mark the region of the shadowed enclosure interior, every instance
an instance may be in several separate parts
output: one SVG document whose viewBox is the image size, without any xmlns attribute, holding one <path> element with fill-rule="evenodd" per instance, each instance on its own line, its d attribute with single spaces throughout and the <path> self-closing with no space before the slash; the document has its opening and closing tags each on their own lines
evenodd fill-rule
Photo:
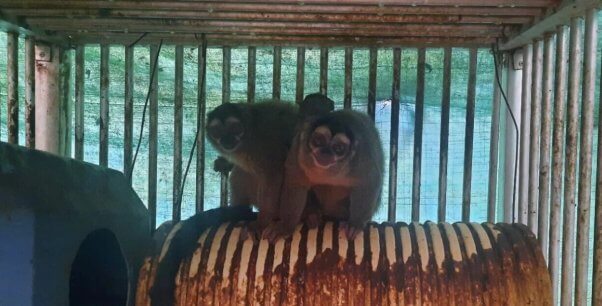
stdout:
<svg viewBox="0 0 602 306">
<path fill-rule="evenodd" d="M 600 72 L 599 1 L 558 1 L 554 0 L 502 1 L 443 0 L 433 1 L 292 1 L 207 1 L 143 2 L 2 0 L 0 6 L 3 32 L 0 36 L 0 140 L 42 149 L 37 140 L 52 134 L 37 135 L 36 117 L 42 98 L 35 67 L 41 62 L 52 64 L 56 55 L 60 122 L 56 138 L 62 139 L 55 153 L 120 170 L 131 177 L 132 186 L 153 214 L 152 225 L 188 217 L 196 212 L 227 204 L 227 179 L 211 169 L 216 156 L 201 128 L 183 189 L 183 177 L 198 127 L 203 127 L 206 113 L 225 102 L 252 103 L 272 98 L 285 103 L 299 103 L 306 94 L 322 91 L 335 101 L 337 109 L 348 108 L 368 113 L 376 122 L 385 151 L 386 165 L 381 205 L 374 221 L 461 221 L 522 222 L 538 235 L 554 282 L 555 301 L 564 305 L 602 302 L 602 267 L 594 262 L 594 244 L 600 253 L 602 247 L 594 237 L 602 227 L 601 170 L 597 170 Z M 140 146 L 135 165 L 133 159 L 139 139 Z M 183 190 L 181 207 L 177 207 L 179 192 Z M 151 81 L 157 51 L 156 71 Z"/>
</svg>

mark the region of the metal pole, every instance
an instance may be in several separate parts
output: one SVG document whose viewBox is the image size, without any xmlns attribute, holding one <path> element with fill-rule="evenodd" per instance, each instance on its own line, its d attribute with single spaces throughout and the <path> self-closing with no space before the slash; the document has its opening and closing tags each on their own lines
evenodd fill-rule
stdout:
<svg viewBox="0 0 602 306">
<path fill-rule="evenodd" d="M 198 47 L 198 61 L 197 98 L 197 131 L 198 135 L 197 142 L 196 178 L 196 190 L 195 209 L 196 213 L 204 211 L 204 186 L 205 164 L 205 126 L 206 104 L 206 63 L 207 45 L 204 40 Z"/>
<path fill-rule="evenodd" d="M 398 142 L 399 116 L 400 82 L 401 56 L 401 48 L 393 48 L 393 83 L 391 115 L 390 146 L 389 175 L 389 187 L 388 210 L 388 218 L 389 222 L 394 222 L 396 219 L 396 207 L 397 185 L 397 162 L 398 158 L 397 154 Z"/>
<path fill-rule="evenodd" d="M 272 96 L 275 101 L 280 101 L 281 95 L 281 58 L 282 50 L 280 46 L 274 47 L 273 60 L 273 83 Z"/>
<path fill-rule="evenodd" d="M 368 97 L 368 107 L 367 111 L 369 116 L 375 121 L 375 114 L 376 96 L 377 74 L 377 67 L 378 49 L 373 47 L 369 51 L 369 74 Z"/>
<path fill-rule="evenodd" d="M 84 154 L 84 107 L 85 89 L 84 85 L 85 71 L 85 49 L 84 45 L 78 45 L 76 48 L 76 56 L 75 60 L 76 64 L 75 77 L 75 128 L 75 159 L 79 160 L 83 160 Z"/>
<path fill-rule="evenodd" d="M 25 133 L 26 139 L 25 143 L 28 148 L 35 148 L 35 41 L 33 37 L 27 37 L 25 41 Z"/>
<path fill-rule="evenodd" d="M 100 128 L 99 137 L 100 135 L 99 144 L 99 166 L 108 167 L 108 158 L 109 144 L 108 140 L 109 116 L 109 45 L 101 45 L 100 72 Z"/>
<path fill-rule="evenodd" d="M 533 47 L 532 73 L 531 92 L 531 106 L 530 127 L 530 133 L 524 135 L 530 138 L 529 156 L 528 197 L 528 225 L 533 233 L 537 233 L 538 215 L 537 198 L 538 194 L 539 172 L 539 144 L 541 117 L 542 78 L 543 56 L 543 42 L 539 40 L 534 42 Z"/>
<path fill-rule="evenodd" d="M 7 115 L 7 119 L 8 143 L 18 144 L 19 128 L 19 122 L 18 117 L 19 113 L 18 88 L 18 34 L 10 31 L 7 35 L 7 106 L 8 110 Z"/>
<path fill-rule="evenodd" d="M 158 86 L 158 80 L 157 73 L 155 73 L 151 80 L 149 108 L 149 146 L 148 169 L 148 209 L 151 216 L 151 230 L 156 229 L 157 195 L 157 171 L 158 135 L 158 94 L 157 90 Z M 158 61 L 157 53 L 160 51 L 157 45 L 151 45 L 150 50 L 150 59 L 151 57 L 150 67 L 155 67 L 155 57 Z"/>
<path fill-rule="evenodd" d="M 422 140 L 424 104 L 424 88 L 425 72 L 426 52 L 425 48 L 419 48 L 418 51 L 417 74 L 417 82 L 415 104 L 415 117 L 413 161 L 412 201 L 412 221 L 419 221 L 420 209 L 420 190 L 421 184 Z"/>
<path fill-rule="evenodd" d="M 124 108 L 124 173 L 128 175 L 128 179 L 131 185 L 131 179 L 130 175 L 132 170 L 133 138 L 133 107 L 134 85 L 134 59 L 133 55 L 134 51 L 134 47 L 126 46 L 125 49 L 125 87 L 124 91 L 125 95 Z"/>
<path fill-rule="evenodd" d="M 327 95 L 328 75 L 328 48 L 321 48 L 320 51 L 320 93 Z"/>
<path fill-rule="evenodd" d="M 528 208 L 527 206 L 528 202 L 529 157 L 530 131 L 529 118 L 531 117 L 530 102 L 531 95 L 532 65 L 532 45 L 530 44 L 523 47 L 523 72 L 522 85 L 521 108 L 520 145 L 520 150 L 518 178 L 518 190 L 519 194 L 518 207 L 518 223 L 527 224 Z"/>
<path fill-rule="evenodd" d="M 247 93 L 247 103 L 254 103 L 255 99 L 256 81 L 256 47 L 248 47 L 248 70 Z"/>
<path fill-rule="evenodd" d="M 488 192 L 488 198 L 487 221 L 493 223 L 495 222 L 496 218 L 495 212 L 496 210 L 498 167 L 499 141 L 500 133 L 499 124 L 500 126 L 500 113 L 501 93 L 500 88 L 497 83 L 497 79 L 494 77 L 493 91 L 491 132 L 490 135 L 489 173 Z M 504 61 L 500 60 L 497 70 L 502 71 L 501 63 Z M 494 54 L 493 56 L 498 56 Z"/>
<path fill-rule="evenodd" d="M 296 83 L 296 103 L 299 104 L 303 101 L 304 95 L 304 78 L 305 56 L 305 48 L 301 47 L 297 47 L 297 60 Z"/>
<path fill-rule="evenodd" d="M 353 61 L 353 49 L 349 47 L 345 49 L 345 73 L 344 96 L 344 109 L 351 109 L 352 103 L 352 83 Z"/>
<path fill-rule="evenodd" d="M 172 219 L 176 222 L 180 221 L 181 213 L 181 206 L 176 206 L 180 194 L 182 177 L 182 145 L 183 123 L 183 69 L 184 65 L 183 56 L 183 46 L 177 45 L 175 51 L 175 82 L 174 111 L 174 136 L 173 159 L 173 185 L 172 194 L 173 198 L 172 202 L 173 206 L 172 213 Z"/>
<path fill-rule="evenodd" d="M 465 147 L 464 156 L 463 192 L 462 211 L 462 218 L 463 222 L 469 222 L 470 220 L 471 191 L 472 169 L 473 142 L 474 134 L 475 101 L 476 91 L 477 48 L 470 48 L 470 55 L 469 72 L 467 97 L 466 114 Z"/>
<path fill-rule="evenodd" d="M 223 53 L 222 72 L 222 103 L 230 103 L 230 90 L 231 82 L 230 84 L 231 62 L 231 51 L 230 47 L 224 46 L 222 49 Z M 221 173 L 220 180 L 221 180 L 220 189 L 220 207 L 224 207 L 228 205 L 228 173 Z"/>
</svg>

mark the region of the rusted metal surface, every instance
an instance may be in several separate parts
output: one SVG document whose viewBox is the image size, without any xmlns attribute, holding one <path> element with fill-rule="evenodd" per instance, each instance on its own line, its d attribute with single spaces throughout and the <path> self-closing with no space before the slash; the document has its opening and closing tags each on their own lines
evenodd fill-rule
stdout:
<svg viewBox="0 0 602 306">
<path fill-rule="evenodd" d="M 493 84 L 493 95 L 492 106 L 491 125 L 490 140 L 489 163 L 489 176 L 488 187 L 487 210 L 487 221 L 493 224 L 496 220 L 497 188 L 498 186 L 498 162 L 499 146 L 500 122 L 501 90 L 497 83 L 497 80 L 494 75 Z M 501 56 L 498 64 L 497 71 L 502 71 L 501 63 L 504 63 Z M 493 56 L 497 56 L 495 53 Z"/>
<path fill-rule="evenodd" d="M 255 100 L 256 84 L 256 47 L 250 46 L 252 47 L 248 47 L 248 58 L 247 67 L 248 71 L 247 88 L 247 102 L 252 104 Z"/>
<path fill-rule="evenodd" d="M 538 40 L 533 43 L 532 75 L 531 88 L 531 114 L 528 120 L 530 124 L 530 133 L 523 136 L 530 138 L 528 153 L 529 157 L 528 195 L 528 216 L 527 223 L 532 232 L 537 233 L 538 215 L 539 156 L 541 116 L 542 81 L 543 59 L 543 40 Z"/>
<path fill-rule="evenodd" d="M 148 82 L 152 83 L 150 87 L 149 112 L 149 136 L 148 177 L 148 190 L 147 207 L 151 216 L 150 225 L 151 231 L 156 228 L 157 196 L 157 166 L 158 144 L 158 80 L 157 73 L 153 74 L 151 70 L 150 74 L 152 79 Z M 157 45 L 151 45 L 150 50 L 150 59 L 151 57 L 150 67 L 156 67 L 155 58 L 160 59 L 156 54 L 160 51 Z"/>
<path fill-rule="evenodd" d="M 344 109 L 351 109 L 352 103 L 352 83 L 353 61 L 353 49 L 349 47 L 345 49 L 345 70 L 344 93 Z"/>
<path fill-rule="evenodd" d="M 84 105 L 85 91 L 84 87 L 85 73 L 85 63 L 84 59 L 85 53 L 85 47 L 81 45 L 76 46 L 75 69 L 75 117 L 74 121 L 75 129 L 75 148 L 74 146 L 75 159 L 83 160 L 84 154 Z"/>
<path fill-rule="evenodd" d="M 276 101 L 280 101 L 281 95 L 281 65 L 282 47 L 276 46 L 273 51 L 273 81 L 272 98 Z"/>
<path fill-rule="evenodd" d="M 9 143 L 18 144 L 19 128 L 19 122 L 18 117 L 19 113 L 18 74 L 18 33 L 7 33 L 7 44 L 6 48 L 7 56 L 7 129 L 8 135 L 7 139 Z"/>
<path fill-rule="evenodd" d="M 576 184 L 577 180 L 576 176 L 578 143 L 579 103 L 579 91 L 581 83 L 582 52 L 582 29 L 581 20 L 576 17 L 571 20 L 570 31 L 570 47 L 569 52 L 567 117 L 565 142 L 564 197 L 563 202 L 564 206 L 563 221 L 563 226 L 561 284 L 561 305 L 570 305 L 573 301 L 574 270 L 575 258 L 575 228 Z"/>
<path fill-rule="evenodd" d="M 35 148 L 35 40 L 31 37 L 27 37 L 25 40 L 25 138 L 25 145 L 29 148 Z"/>
<path fill-rule="evenodd" d="M 389 179 L 388 210 L 388 221 L 393 222 L 397 219 L 396 214 L 397 179 L 398 143 L 400 100 L 400 86 L 401 64 L 401 48 L 393 48 L 393 74 L 392 95 L 391 118 L 389 158 Z"/>
<path fill-rule="evenodd" d="M 417 80 L 415 102 L 415 113 L 414 138 L 413 161 L 412 198 L 412 221 L 419 221 L 420 209 L 420 199 L 422 159 L 422 138 L 424 111 L 425 66 L 426 64 L 426 52 L 425 48 L 418 49 L 417 74 Z"/>
<path fill-rule="evenodd" d="M 109 130 L 108 132 L 109 124 L 109 45 L 101 45 L 100 68 L 100 110 L 99 155 L 99 165 L 106 167 L 108 166 L 109 145 Z"/>
<path fill-rule="evenodd" d="M 369 74 L 368 97 L 368 101 L 367 112 L 370 117 L 374 122 L 375 120 L 376 94 L 377 76 L 378 49 L 373 47 L 369 49 Z"/>
<path fill-rule="evenodd" d="M 466 116 L 465 142 L 464 155 L 463 189 L 462 212 L 462 220 L 467 223 L 470 219 L 471 194 L 472 176 L 472 162 L 473 148 L 474 126 L 476 91 L 477 49 L 471 48 L 469 54 L 469 63 L 468 86 L 467 93 Z"/>
<path fill-rule="evenodd" d="M 198 61 L 197 96 L 197 131 L 198 135 L 197 139 L 196 172 L 196 188 L 195 209 L 196 213 L 202 212 L 204 209 L 204 191 L 205 155 L 205 128 L 206 102 L 206 65 L 207 45 L 203 40 L 198 46 L 198 53 L 197 57 Z"/>
<path fill-rule="evenodd" d="M 560 277 L 560 234 L 562 226 L 561 221 L 562 194 L 564 155 L 564 135 L 567 83 L 568 35 L 568 27 L 562 26 L 557 30 L 556 37 L 556 58 L 555 69 L 554 102 L 553 131 L 552 138 L 552 166 L 551 171 L 550 210 L 549 251 L 548 260 L 549 268 L 552 280 L 554 300 L 555 305 L 558 304 L 559 294 L 558 286 Z"/>
<path fill-rule="evenodd" d="M 579 172 L 578 193 L 576 249 L 575 305 L 586 305 L 587 301 L 588 273 L 588 269 L 590 254 L 589 240 L 590 226 L 591 188 L 592 162 L 592 158 L 594 106 L 596 79 L 596 56 L 598 40 L 598 24 L 597 9 L 592 9 L 586 12 L 585 21 L 585 28 L 583 58 L 583 82 L 581 100 L 581 129 L 579 135 L 580 142 L 579 153 Z"/>
<path fill-rule="evenodd" d="M 530 125 L 528 119 L 531 115 L 531 105 L 530 101 L 531 97 L 532 61 L 533 48 L 532 44 L 528 44 L 523 48 L 522 85 L 521 101 L 520 144 L 519 164 L 518 177 L 519 178 L 518 185 L 518 223 L 527 224 L 528 210 L 528 198 L 529 162 Z"/>
<path fill-rule="evenodd" d="M 451 92 L 451 64 L 452 52 L 451 48 L 445 48 L 444 53 L 443 81 L 442 94 L 441 119 L 439 167 L 438 203 L 438 221 L 443 223 L 446 219 L 446 206 L 447 184 L 448 145 L 449 139 L 449 127 Z"/>
<path fill-rule="evenodd" d="M 550 148 L 552 125 L 551 127 L 552 115 L 552 96 L 554 88 L 553 80 L 554 76 L 554 35 L 547 35 L 544 40 L 543 59 L 543 69 L 542 73 L 543 79 L 542 85 L 541 112 L 541 128 L 539 174 L 539 191 L 538 200 L 539 204 L 538 231 L 538 238 L 546 260 L 548 257 L 550 209 Z"/>
<path fill-rule="evenodd" d="M 410 223 L 398 223 L 370 224 L 352 241 L 347 240 L 339 224 L 329 222 L 313 230 L 299 224 L 291 238 L 270 243 L 266 240 L 254 241 L 250 239 L 241 240 L 241 231 L 245 224 L 224 223 L 220 227 L 207 229 L 198 239 L 196 251 L 181 262 L 175 281 L 175 305 L 425 305 L 551 305 L 551 285 L 542 254 L 534 235 L 523 225 L 479 223 Z M 159 256 L 146 258 L 139 274 L 136 305 L 149 305 L 148 292 L 154 281 Z M 169 248 L 169 237 L 163 247 Z"/>
<path fill-rule="evenodd" d="M 320 51 L 320 85 L 319 92 L 325 95 L 327 95 L 328 82 L 328 64 L 329 58 L 328 53 L 328 48 L 321 48 Z"/>
<path fill-rule="evenodd" d="M 297 52 L 296 87 L 296 98 L 295 100 L 298 105 L 303 101 L 304 97 L 304 79 L 305 57 L 305 48 L 301 47 L 297 47 Z"/>
<path fill-rule="evenodd" d="M 134 58 L 133 56 L 134 46 L 125 46 L 125 74 L 124 93 L 125 97 L 124 106 L 124 172 L 128 177 L 129 182 L 131 183 L 132 160 L 133 148 L 133 114 L 134 80 Z"/>
<path fill-rule="evenodd" d="M 181 212 L 181 205 L 177 205 L 181 187 L 182 177 L 182 144 L 183 122 L 183 70 L 184 66 L 183 53 L 183 46 L 177 45 L 175 51 L 175 81 L 174 110 L 174 129 L 173 166 L 173 175 L 172 198 L 173 207 L 172 212 L 172 219 L 176 222 L 180 220 Z"/>
</svg>

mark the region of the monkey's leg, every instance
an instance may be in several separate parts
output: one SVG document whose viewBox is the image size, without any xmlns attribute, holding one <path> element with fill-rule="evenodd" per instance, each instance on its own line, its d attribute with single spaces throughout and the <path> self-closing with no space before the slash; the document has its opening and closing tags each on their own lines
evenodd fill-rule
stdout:
<svg viewBox="0 0 602 306">
<path fill-rule="evenodd" d="M 380 184 L 372 182 L 368 185 L 354 187 L 351 191 L 350 198 L 349 219 L 346 225 L 344 225 L 347 236 L 349 239 L 353 239 L 358 233 L 362 232 L 365 225 L 372 217 L 378 207 L 378 202 L 380 191 Z"/>
<path fill-rule="evenodd" d="M 300 223 L 303 212 L 306 206 L 309 188 L 305 186 L 291 186 L 286 184 L 283 187 L 282 199 L 280 205 L 279 214 L 280 220 L 270 226 L 266 231 L 264 236 L 273 242 L 279 237 L 283 237 L 285 238 L 291 235 L 294 231 L 298 223 Z"/>
<path fill-rule="evenodd" d="M 258 184 L 258 192 L 257 205 L 259 209 L 259 213 L 257 221 L 258 230 L 262 231 L 275 220 L 278 215 L 279 203 L 283 179 L 283 171 L 277 171 L 269 174 L 262 178 Z"/>
<path fill-rule="evenodd" d="M 232 170 L 230 175 L 231 193 L 231 205 L 234 206 L 244 205 L 247 206 L 253 205 L 257 205 L 257 188 L 256 179 L 252 175 L 238 167 L 234 166 Z"/>
</svg>

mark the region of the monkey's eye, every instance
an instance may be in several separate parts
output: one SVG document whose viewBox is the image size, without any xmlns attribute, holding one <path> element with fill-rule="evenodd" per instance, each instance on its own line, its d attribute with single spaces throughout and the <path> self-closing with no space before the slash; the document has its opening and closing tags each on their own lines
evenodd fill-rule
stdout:
<svg viewBox="0 0 602 306">
<path fill-rule="evenodd" d="M 228 128 L 230 132 L 231 133 L 235 135 L 240 135 L 244 133 L 244 129 L 241 123 L 237 121 L 237 122 L 230 123 Z"/>
<path fill-rule="evenodd" d="M 343 143 L 335 143 L 332 147 L 333 152 L 338 156 L 343 156 L 346 154 L 347 150 L 347 144 Z"/>
</svg>

